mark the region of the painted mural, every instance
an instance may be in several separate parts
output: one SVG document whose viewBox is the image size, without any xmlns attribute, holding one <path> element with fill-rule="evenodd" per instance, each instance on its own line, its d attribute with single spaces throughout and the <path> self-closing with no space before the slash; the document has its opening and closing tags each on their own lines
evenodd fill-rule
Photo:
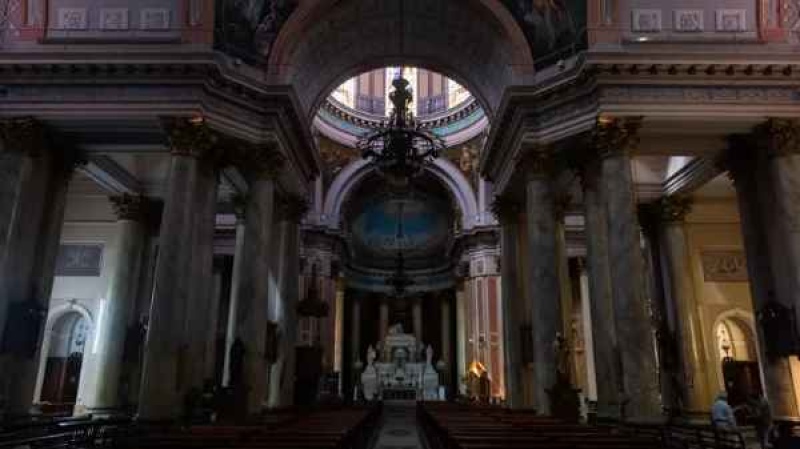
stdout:
<svg viewBox="0 0 800 449">
<path fill-rule="evenodd" d="M 379 267 L 393 267 L 398 248 L 402 249 L 404 257 L 411 266 L 423 264 L 428 265 L 438 265 L 445 258 L 441 256 L 448 246 L 451 230 L 451 219 L 448 206 L 432 198 L 420 196 L 396 197 L 386 195 L 378 197 L 368 203 L 354 218 L 350 226 L 353 244 L 352 251 L 355 264 Z M 427 260 L 438 255 L 438 260 Z"/>
<path fill-rule="evenodd" d="M 264 64 L 268 58 L 274 44 L 281 29 L 297 6 L 297 0 L 218 0 L 216 4 L 215 47 L 250 64 Z"/>
<path fill-rule="evenodd" d="M 559 60 L 570 56 L 586 47 L 587 0 L 502 0 L 506 7 L 510 10 L 525 34 L 531 46 L 535 65 L 539 68 L 553 64 Z"/>
</svg>

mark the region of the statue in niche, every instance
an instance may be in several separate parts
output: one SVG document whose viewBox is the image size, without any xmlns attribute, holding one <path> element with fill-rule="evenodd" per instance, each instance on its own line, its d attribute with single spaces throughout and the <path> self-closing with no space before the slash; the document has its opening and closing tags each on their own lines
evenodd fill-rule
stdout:
<svg viewBox="0 0 800 449">
<path fill-rule="evenodd" d="M 433 351 L 431 345 L 427 345 L 425 352 L 426 358 L 426 367 L 432 367 Z"/>
<path fill-rule="evenodd" d="M 368 367 L 372 367 L 374 364 L 376 357 L 376 350 L 372 347 L 374 346 L 370 345 L 367 350 L 367 354 L 366 358 Z"/>
<path fill-rule="evenodd" d="M 567 341 L 559 331 L 553 344 L 553 347 L 555 355 L 557 375 L 563 379 L 568 380 L 570 376 L 570 366 L 569 368 L 570 351 Z"/>
</svg>

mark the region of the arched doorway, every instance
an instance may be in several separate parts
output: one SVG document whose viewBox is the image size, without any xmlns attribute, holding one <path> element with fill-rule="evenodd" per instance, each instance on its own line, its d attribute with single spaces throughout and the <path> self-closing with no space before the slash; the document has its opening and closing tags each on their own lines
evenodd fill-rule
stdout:
<svg viewBox="0 0 800 449">
<path fill-rule="evenodd" d="M 762 394 L 762 390 L 756 345 L 752 329 L 743 318 L 730 314 L 719 319 L 714 329 L 717 353 L 723 383 L 722 388 L 728 393 L 730 405 L 735 406 L 745 403 L 751 394 Z"/>
<path fill-rule="evenodd" d="M 90 321 L 82 314 L 76 311 L 69 311 L 58 317 L 49 329 L 47 350 L 47 356 L 40 398 L 40 402 L 51 405 L 55 409 L 67 411 L 76 403 L 84 354 L 91 331 Z"/>
</svg>

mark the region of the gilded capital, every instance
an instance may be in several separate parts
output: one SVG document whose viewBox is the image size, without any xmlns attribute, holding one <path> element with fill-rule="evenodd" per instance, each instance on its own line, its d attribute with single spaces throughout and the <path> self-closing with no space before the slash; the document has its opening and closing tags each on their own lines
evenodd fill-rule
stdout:
<svg viewBox="0 0 800 449">
<path fill-rule="evenodd" d="M 766 147 L 769 157 L 781 157 L 800 154 L 800 120 L 796 119 L 770 118 L 764 123 L 756 127 L 754 134 L 759 146 Z"/>
<path fill-rule="evenodd" d="M 0 152 L 24 153 L 33 156 L 39 156 L 44 152 L 47 146 L 46 131 L 42 123 L 32 117 L 15 117 L 11 118 L 0 119 Z"/>
<path fill-rule="evenodd" d="M 522 205 L 517 201 L 506 194 L 507 195 L 496 195 L 491 207 L 491 211 L 500 223 L 504 224 L 509 223 L 514 223 L 523 209 Z"/>
<path fill-rule="evenodd" d="M 666 223 L 672 223 L 683 222 L 692 209 L 693 201 L 691 197 L 676 195 L 660 198 L 655 204 L 660 221 Z"/>
<path fill-rule="evenodd" d="M 149 202 L 144 196 L 124 194 L 122 195 L 109 197 L 118 220 L 128 220 L 140 222 L 145 222 L 148 215 Z"/>
<path fill-rule="evenodd" d="M 176 118 L 169 118 L 163 119 L 164 127 L 167 133 L 171 152 L 176 155 L 180 155 L 196 157 L 207 157 L 218 147 L 219 135 L 209 127 L 206 121 L 201 118 L 191 118 L 180 117 Z"/>
<path fill-rule="evenodd" d="M 621 154 L 626 155 L 633 151 L 638 147 L 639 139 L 638 132 L 641 127 L 641 118 L 608 118 L 602 117 L 598 119 L 593 131 L 592 140 L 594 148 L 601 157 L 607 157 Z"/>
</svg>

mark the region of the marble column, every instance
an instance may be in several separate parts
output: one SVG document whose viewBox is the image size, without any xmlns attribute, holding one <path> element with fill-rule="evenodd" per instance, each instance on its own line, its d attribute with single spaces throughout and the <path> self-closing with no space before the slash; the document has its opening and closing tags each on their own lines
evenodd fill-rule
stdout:
<svg viewBox="0 0 800 449">
<path fill-rule="evenodd" d="M 299 301 L 299 222 L 307 210 L 307 203 L 301 198 L 288 198 L 281 205 L 281 235 L 280 248 L 279 295 L 277 299 L 275 320 L 278 325 L 279 339 L 278 358 L 272 368 L 271 380 L 272 386 L 269 405 L 273 407 L 287 407 L 293 404 L 294 398 L 296 353 L 297 315 L 297 308 Z"/>
<path fill-rule="evenodd" d="M 421 300 L 416 298 L 412 304 L 412 315 L 414 331 L 414 334 L 417 340 L 417 343 L 423 342 L 422 337 L 423 337 L 422 326 L 422 315 Z"/>
<path fill-rule="evenodd" d="M 360 346 L 361 345 L 360 338 L 361 309 L 360 298 L 354 297 L 352 300 L 351 339 L 352 343 L 352 363 L 355 363 L 359 361 L 363 361 Z"/>
<path fill-rule="evenodd" d="M 242 264 L 238 285 L 239 303 L 236 318 L 236 338 L 233 343 L 241 342 L 241 354 L 231 356 L 232 375 L 230 380 L 239 388 L 247 391 L 246 410 L 248 414 L 259 413 L 267 403 L 269 391 L 269 379 L 270 367 L 265 357 L 267 330 L 269 319 L 269 302 L 276 299 L 270 297 L 270 286 L 269 279 L 272 252 L 277 250 L 275 239 L 276 232 L 274 223 L 275 183 L 274 178 L 278 170 L 262 171 L 252 175 L 246 209 L 243 252 L 241 252 Z"/>
<path fill-rule="evenodd" d="M 459 388 L 459 393 L 464 394 L 463 388 L 464 384 L 462 380 L 465 376 L 467 372 L 467 341 L 466 318 L 466 305 L 464 287 L 463 281 L 456 288 L 456 342 L 456 367 L 453 371 L 455 376 L 457 376 L 457 381 Z"/>
<path fill-rule="evenodd" d="M 139 276 L 146 235 L 147 200 L 140 196 L 124 195 L 110 198 L 117 216 L 116 247 L 116 254 L 105 297 L 100 307 L 95 328 L 95 344 L 91 351 L 95 366 L 95 380 L 92 391 L 86 395 L 88 412 L 94 414 L 111 411 L 120 407 L 120 383 L 123 366 L 123 356 L 127 332 L 137 296 Z"/>
<path fill-rule="evenodd" d="M 631 169 L 630 151 L 636 146 L 639 121 L 616 119 L 598 122 L 595 144 L 601 153 L 602 184 L 608 223 L 608 249 L 610 274 L 622 385 L 622 398 L 624 418 L 636 419 L 659 417 L 661 413 L 654 341 L 649 310 L 645 294 L 643 256 L 640 243 L 640 233 L 635 206 L 636 202 Z"/>
<path fill-rule="evenodd" d="M 586 389 L 585 393 L 588 400 L 597 402 L 597 384 L 596 361 L 594 350 L 593 331 L 593 325 L 591 311 L 591 302 L 589 277 L 582 259 L 578 261 L 580 265 L 579 277 L 579 281 L 581 301 L 581 309 L 582 327 L 584 338 L 585 361 L 586 375 Z"/>
<path fill-rule="evenodd" d="M 505 368 L 506 404 L 509 408 L 515 409 L 523 406 L 522 389 L 523 368 L 521 358 L 520 337 L 521 339 L 520 320 L 521 315 L 519 305 L 522 301 L 518 286 L 519 281 L 517 277 L 519 268 L 517 252 L 518 248 L 519 216 L 522 211 L 522 206 L 512 199 L 507 197 L 497 197 L 493 205 L 494 212 L 501 225 L 501 249 L 502 253 L 501 270 L 503 327 Z"/>
<path fill-rule="evenodd" d="M 154 279 L 154 286 L 149 316 L 141 383 L 138 414 L 143 419 L 168 419 L 178 417 L 182 410 L 183 397 L 200 376 L 196 376 L 192 348 L 199 346 L 193 340 L 191 320 L 197 307 L 192 301 L 196 289 L 193 276 L 198 273 L 193 257 L 197 256 L 195 245 L 199 243 L 197 239 L 201 217 L 206 211 L 198 207 L 197 195 L 201 193 L 198 177 L 202 177 L 201 168 L 201 158 L 208 156 L 214 148 L 215 135 L 205 123 L 178 119 L 165 123 L 172 150 L 172 154 L 159 236 L 159 250 Z"/>
<path fill-rule="evenodd" d="M 243 258 L 242 254 L 244 250 L 246 222 L 245 221 L 245 212 L 247 205 L 247 200 L 246 196 L 237 196 L 232 199 L 236 218 L 236 227 L 234 257 L 233 263 L 226 335 L 222 385 L 226 387 L 230 386 L 231 378 L 230 374 L 231 366 L 231 349 L 238 334 L 237 329 L 239 321 L 235 318 L 239 316 L 240 288 L 240 279 L 242 275 L 242 271 L 244 267 L 242 263 Z"/>
<path fill-rule="evenodd" d="M 553 262 L 558 260 L 558 242 L 551 174 L 552 166 L 552 153 L 547 148 L 534 148 L 529 150 L 525 157 L 526 181 L 526 206 L 528 242 L 529 278 L 531 287 L 529 292 L 532 309 L 531 319 L 533 336 L 534 384 L 535 407 L 538 413 L 548 415 L 551 411 L 547 390 L 553 387 L 556 382 L 557 362 L 553 347 L 562 328 L 562 318 L 558 264 Z"/>
<path fill-rule="evenodd" d="M 215 307 L 213 266 L 214 234 L 216 222 L 216 212 L 218 185 L 218 172 L 215 160 L 204 157 L 199 164 L 193 192 L 193 217 L 192 234 L 190 246 L 191 254 L 187 289 L 189 293 L 186 309 L 188 322 L 186 328 L 188 332 L 186 336 L 187 354 L 186 384 L 192 387 L 201 389 L 206 381 L 213 381 L 214 359 L 207 356 L 215 353 L 213 349 L 216 344 L 216 323 L 219 307 Z"/>
<path fill-rule="evenodd" d="M 790 148 L 795 146 L 793 139 L 780 139 L 780 135 L 791 136 L 791 128 L 781 131 L 781 122 L 771 121 L 760 127 L 752 136 L 732 136 L 731 146 L 720 161 L 729 171 L 736 190 L 747 262 L 749 282 L 754 311 L 758 313 L 771 303 L 786 307 L 792 307 L 795 292 L 787 292 L 786 287 L 795 280 L 779 279 L 794 270 L 794 261 L 781 259 L 791 256 L 793 242 L 781 240 L 790 236 L 785 221 L 791 217 L 780 218 L 779 211 L 790 211 L 792 206 L 785 203 L 786 198 L 776 199 L 776 188 L 788 180 L 773 179 L 776 175 L 788 177 L 789 173 L 783 174 L 775 173 L 783 152 L 791 154 Z M 799 411 L 791 360 L 795 357 L 783 357 L 770 354 L 769 348 L 770 344 L 765 338 L 764 327 L 760 323 L 757 327 L 759 358 L 763 374 L 764 388 L 774 416 L 797 417 Z M 786 151 L 781 151 L 782 145 L 787 145 Z"/>
<path fill-rule="evenodd" d="M 451 328 L 450 305 L 449 298 L 441 298 L 441 352 L 438 357 L 438 358 L 446 363 L 446 370 L 452 372 L 450 357 L 451 351 Z"/>
<path fill-rule="evenodd" d="M 708 399 L 714 392 L 709 391 L 706 380 L 707 360 L 701 335 L 702 323 L 694 288 L 692 284 L 693 276 L 691 264 L 691 257 L 685 225 L 685 218 L 691 209 L 691 203 L 685 198 L 669 197 L 659 200 L 657 213 L 661 223 L 659 233 L 659 245 L 662 257 L 667 300 L 675 312 L 677 320 L 676 333 L 675 337 L 680 365 L 674 374 L 680 379 L 672 379 L 669 393 L 675 395 L 687 412 L 699 412 L 708 408 Z M 671 348 L 661 348 L 667 352 Z"/>
<path fill-rule="evenodd" d="M 0 120 L 0 167 L 3 171 L 0 183 L 0 216 L 0 333 L 0 396 L 6 399 L 8 413 L 27 413 L 34 399 L 39 357 L 46 315 L 52 288 L 56 258 L 58 253 L 69 181 L 77 164 L 83 161 L 78 151 L 62 145 L 57 148 L 42 124 L 31 118 L 10 118 Z M 26 327 L 28 334 L 23 336 L 17 333 L 12 337 L 7 330 L 9 319 L 28 320 Z M 12 307 L 26 311 L 24 316 L 6 317 Z"/>
<path fill-rule="evenodd" d="M 379 338 L 384 339 L 388 333 L 389 321 L 389 305 L 386 299 L 382 299 L 380 304 L 379 315 Z"/>
<path fill-rule="evenodd" d="M 601 418 L 618 419 L 620 410 L 619 398 L 620 382 L 617 360 L 618 354 L 613 303 L 611 291 L 610 264 L 608 249 L 608 221 L 600 178 L 600 168 L 598 159 L 591 157 L 581 171 L 581 178 L 583 189 L 589 292 L 588 298 L 592 325 L 592 337 L 597 385 L 597 416 Z"/>
</svg>

